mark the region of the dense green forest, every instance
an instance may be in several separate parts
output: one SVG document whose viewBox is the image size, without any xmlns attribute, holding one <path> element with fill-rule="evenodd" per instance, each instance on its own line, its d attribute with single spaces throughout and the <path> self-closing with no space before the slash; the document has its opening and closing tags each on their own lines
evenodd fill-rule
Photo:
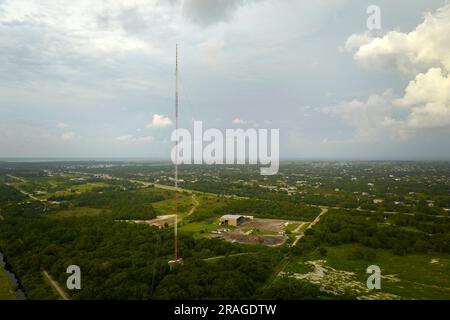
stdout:
<svg viewBox="0 0 450 320">
<path fill-rule="evenodd" d="M 373 249 L 379 248 L 391 250 L 398 255 L 435 252 L 440 253 L 450 253 L 450 219 L 434 217 L 423 215 L 398 215 L 388 218 L 384 214 L 350 211 L 339 209 L 330 211 L 314 229 L 307 230 L 305 239 L 295 247 L 295 252 L 302 253 L 322 245 L 329 245 L 336 246 L 349 243 L 357 243 Z"/>
<path fill-rule="evenodd" d="M 271 275 L 275 266 L 280 258 L 280 253 L 267 251 L 269 252 L 227 257 L 213 261 L 192 260 L 184 265 L 176 274 L 172 274 L 164 278 L 158 288 L 156 293 L 157 297 L 164 299 L 242 299 L 258 298 L 255 294 Z"/>
<path fill-rule="evenodd" d="M 253 215 L 257 217 L 263 218 L 286 219 L 309 221 L 311 221 L 320 213 L 320 209 L 316 207 L 311 207 L 293 202 L 281 201 L 270 201 L 260 200 L 244 199 L 242 200 L 236 200 L 228 202 L 227 204 L 216 209 L 215 213 L 219 215 L 228 214 L 242 214 Z"/>
<path fill-rule="evenodd" d="M 14 188 L 10 186 L 4 184 L 0 184 L 0 204 L 6 205 L 7 204 L 14 204 L 26 198 L 23 194 Z"/>
</svg>

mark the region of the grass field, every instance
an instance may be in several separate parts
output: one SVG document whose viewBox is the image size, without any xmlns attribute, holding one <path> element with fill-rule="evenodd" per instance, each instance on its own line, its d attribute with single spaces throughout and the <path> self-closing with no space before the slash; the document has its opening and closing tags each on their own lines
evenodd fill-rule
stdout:
<svg viewBox="0 0 450 320">
<path fill-rule="evenodd" d="M 17 300 L 18 298 L 17 293 L 16 295 L 15 289 L 13 284 L 8 277 L 3 269 L 3 268 L 0 267 L 0 300 Z"/>
<path fill-rule="evenodd" d="M 218 228 L 218 224 L 214 221 L 210 222 L 212 223 L 206 222 L 197 222 L 189 223 L 180 227 L 180 231 L 191 232 L 203 232 L 208 233 Z"/>
<path fill-rule="evenodd" d="M 291 223 L 289 224 L 283 229 L 287 232 L 291 232 L 295 230 L 299 225 L 298 223 Z"/>
<path fill-rule="evenodd" d="M 38 199 L 45 200 L 51 197 L 66 196 L 72 195 L 75 194 L 79 194 L 90 191 L 96 188 L 105 187 L 109 185 L 105 183 L 87 183 L 85 184 L 80 184 L 76 185 L 66 186 L 67 188 L 66 189 L 42 195 L 38 195 L 36 196 Z"/>
<path fill-rule="evenodd" d="M 169 199 L 152 203 L 153 208 L 157 211 L 158 215 L 167 215 L 174 214 L 175 212 L 175 203 L 172 197 Z M 192 200 L 191 195 L 180 194 L 179 197 L 178 210 L 179 214 L 187 214 L 189 211 L 194 205 Z"/>
</svg>

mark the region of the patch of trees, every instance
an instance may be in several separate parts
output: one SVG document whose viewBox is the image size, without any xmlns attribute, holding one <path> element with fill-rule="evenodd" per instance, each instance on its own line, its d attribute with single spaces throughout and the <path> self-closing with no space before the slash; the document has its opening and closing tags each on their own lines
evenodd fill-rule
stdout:
<svg viewBox="0 0 450 320">
<path fill-rule="evenodd" d="M 359 212 L 343 210 L 331 210 L 328 214 L 323 216 L 319 224 L 316 225 L 314 229 L 310 229 L 305 232 L 306 238 L 296 246 L 295 250 L 299 253 L 309 250 L 322 244 L 334 246 L 343 244 L 356 243 L 363 245 L 370 248 L 380 248 L 390 250 L 395 254 L 402 255 L 413 253 L 426 253 L 431 252 L 450 253 L 450 219 L 444 218 L 436 218 L 422 215 L 412 216 L 398 214 L 389 220 L 381 214 L 371 214 Z M 363 254 L 363 258 L 371 260 L 372 256 Z M 355 253 L 356 257 L 361 254 Z"/>
<path fill-rule="evenodd" d="M 312 221 L 320 212 L 319 208 L 309 206 L 297 203 L 284 201 L 271 201 L 248 199 L 231 201 L 225 205 L 216 209 L 216 214 L 243 214 L 252 215 L 263 218 L 286 219 L 301 220 Z"/>
<path fill-rule="evenodd" d="M 112 215 L 113 219 L 120 220 L 148 220 L 156 218 L 157 213 L 151 204 L 147 204 L 137 203 L 125 201 L 125 202 L 121 201 L 112 205 Z"/>
<path fill-rule="evenodd" d="M 162 280 L 156 291 L 156 297 L 160 299 L 244 299 L 259 298 L 255 294 L 267 280 L 273 272 L 275 266 L 280 257 L 278 253 L 261 252 L 257 255 L 251 255 L 231 256 L 208 262 L 200 260 L 186 261 L 185 265 L 174 273 L 169 275 Z"/>
<path fill-rule="evenodd" d="M 14 187 L 3 184 L 0 184 L 0 203 L 13 203 L 21 201 L 26 198 L 26 196 L 16 189 Z"/>
<path fill-rule="evenodd" d="M 4 217 L 11 216 L 21 216 L 30 218 L 40 214 L 43 214 L 47 212 L 48 208 L 44 203 L 37 201 L 28 201 L 30 202 L 12 203 L 0 203 L 0 212 Z"/>
<path fill-rule="evenodd" d="M 319 194 L 315 195 L 313 194 L 309 194 L 304 196 L 297 196 L 298 200 L 307 204 L 320 205 L 333 207 L 356 208 L 358 207 L 358 200 L 355 196 L 346 194 L 335 195 L 333 194 Z"/>
</svg>

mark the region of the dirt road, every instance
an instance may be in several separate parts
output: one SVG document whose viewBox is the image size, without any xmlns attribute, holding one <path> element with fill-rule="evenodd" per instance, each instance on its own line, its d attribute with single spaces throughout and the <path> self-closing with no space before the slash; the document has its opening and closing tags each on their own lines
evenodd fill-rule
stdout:
<svg viewBox="0 0 450 320">
<path fill-rule="evenodd" d="M 320 214 L 311 222 L 305 230 L 298 235 L 297 235 L 295 240 L 291 246 L 295 246 L 300 239 L 303 238 L 304 234 L 305 231 L 312 228 L 314 225 L 318 223 L 323 215 L 327 212 L 328 212 L 328 208 L 324 207 L 322 207 L 321 210 L 322 210 Z"/>
<path fill-rule="evenodd" d="M 59 284 L 59 283 L 52 279 L 48 272 L 44 270 L 43 272 L 44 276 L 48 279 L 50 283 L 53 287 L 56 290 L 63 300 L 70 300 L 69 296 L 67 294 L 61 287 Z"/>
<path fill-rule="evenodd" d="M 192 199 L 194 203 L 194 206 L 193 206 L 185 217 L 186 218 L 192 215 L 200 204 L 198 200 L 197 199 L 195 194 L 192 194 Z"/>
</svg>

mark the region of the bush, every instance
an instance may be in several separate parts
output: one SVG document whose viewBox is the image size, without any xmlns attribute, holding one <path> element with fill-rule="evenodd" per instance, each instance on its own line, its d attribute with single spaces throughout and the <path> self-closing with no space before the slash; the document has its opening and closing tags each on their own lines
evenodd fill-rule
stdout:
<svg viewBox="0 0 450 320">
<path fill-rule="evenodd" d="M 325 257 L 327 254 L 327 249 L 323 247 L 320 247 L 318 250 L 320 255 L 323 257 Z"/>
<path fill-rule="evenodd" d="M 376 260 L 376 251 L 369 248 L 359 247 L 360 246 L 353 248 L 350 254 L 350 258 L 354 260 L 361 260 L 372 261 Z"/>
</svg>

